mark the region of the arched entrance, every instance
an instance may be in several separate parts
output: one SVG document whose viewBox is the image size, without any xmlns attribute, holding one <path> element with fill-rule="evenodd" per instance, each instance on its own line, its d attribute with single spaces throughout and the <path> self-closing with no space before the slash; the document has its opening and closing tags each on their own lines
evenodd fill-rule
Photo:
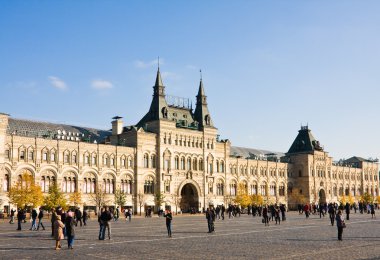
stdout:
<svg viewBox="0 0 380 260">
<path fill-rule="evenodd" d="M 319 194 L 319 201 L 320 205 L 322 203 L 326 203 L 326 195 L 324 189 L 320 189 Z"/>
<path fill-rule="evenodd" d="M 197 212 L 199 207 L 199 197 L 197 193 L 196 187 L 192 184 L 188 183 L 182 187 L 181 192 L 181 198 L 180 207 L 183 213 L 188 213 L 193 211 Z"/>
</svg>

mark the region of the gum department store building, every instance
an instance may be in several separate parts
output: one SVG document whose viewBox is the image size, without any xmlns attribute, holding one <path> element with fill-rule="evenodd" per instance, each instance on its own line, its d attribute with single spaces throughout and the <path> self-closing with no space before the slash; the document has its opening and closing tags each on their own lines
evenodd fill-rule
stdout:
<svg viewBox="0 0 380 260">
<path fill-rule="evenodd" d="M 315 138 L 308 127 L 302 127 L 290 148 L 286 154 L 231 146 L 230 140 L 220 140 L 207 106 L 207 100 L 201 79 L 194 112 L 190 106 L 188 100 L 171 98 L 165 95 L 165 88 L 158 68 L 151 105 L 147 114 L 134 126 L 125 127 L 120 117 L 115 117 L 112 123 L 112 130 L 106 131 L 96 129 L 10 118 L 8 114 L 0 114 L 0 208 L 7 212 L 11 206 L 8 200 L 7 192 L 25 172 L 33 175 L 45 194 L 54 182 L 66 194 L 78 191 L 82 194 L 83 208 L 94 209 L 95 205 L 90 196 L 97 187 L 103 189 L 109 201 L 108 205 L 114 205 L 114 192 L 119 189 L 126 194 L 126 207 L 133 207 L 135 213 L 139 211 L 138 194 L 144 194 L 142 211 L 147 207 L 157 207 L 154 194 L 162 192 L 165 198 L 161 207 L 169 206 L 176 211 L 176 204 L 185 211 L 192 207 L 201 210 L 211 204 L 218 205 L 231 203 L 236 194 L 239 183 L 243 183 L 249 194 L 261 194 L 267 201 L 286 204 L 293 208 L 297 202 L 292 199 L 292 193 L 302 194 L 311 203 L 320 201 L 334 202 L 344 195 L 358 196 L 366 192 L 377 196 L 379 187 L 378 165 L 377 160 L 367 160 L 356 156 L 336 164 Z"/>
</svg>

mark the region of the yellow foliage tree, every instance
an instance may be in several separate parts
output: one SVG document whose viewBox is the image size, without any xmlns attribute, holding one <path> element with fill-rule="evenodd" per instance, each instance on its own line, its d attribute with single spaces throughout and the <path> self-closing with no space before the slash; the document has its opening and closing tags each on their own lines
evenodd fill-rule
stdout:
<svg viewBox="0 0 380 260">
<path fill-rule="evenodd" d="M 361 201 L 366 204 L 374 203 L 373 202 L 374 200 L 373 196 L 368 193 L 364 193 L 361 197 Z"/>
<path fill-rule="evenodd" d="M 44 202 L 46 209 L 51 210 L 58 207 L 62 207 L 62 209 L 66 210 L 68 209 L 67 200 L 64 194 L 58 189 L 57 185 L 53 184 L 55 185 L 50 186 L 48 195 L 44 198 Z"/>
<path fill-rule="evenodd" d="M 9 199 L 12 204 L 17 204 L 18 207 L 25 208 L 28 206 L 35 208 L 43 203 L 43 195 L 41 189 L 41 187 L 35 184 L 34 179 L 31 175 L 26 172 L 22 174 L 21 178 L 14 186 L 10 188 L 8 195 Z"/>
<path fill-rule="evenodd" d="M 262 196 L 257 194 L 258 195 L 251 195 L 250 197 L 251 201 L 251 205 L 252 204 L 256 206 L 260 206 L 263 205 L 264 201 L 263 197 Z"/>
<path fill-rule="evenodd" d="M 355 197 L 350 194 L 349 194 L 347 199 L 347 203 L 348 201 L 350 205 L 353 205 L 355 202 Z"/>
<path fill-rule="evenodd" d="M 69 194 L 69 200 L 70 204 L 76 206 L 76 207 L 80 204 L 82 204 L 82 198 L 81 193 L 77 192 L 76 192 Z"/>
<path fill-rule="evenodd" d="M 235 199 L 234 200 L 235 203 L 241 205 L 242 208 L 244 208 L 248 207 L 251 203 L 251 199 L 249 195 L 247 193 L 247 189 L 244 183 L 240 182 L 238 185 L 237 190 L 237 195 Z"/>
<path fill-rule="evenodd" d="M 380 196 L 377 196 L 376 198 L 376 202 L 380 204 Z"/>
<path fill-rule="evenodd" d="M 344 195 L 340 197 L 339 200 L 339 201 L 341 205 L 345 205 L 348 201 L 345 195 Z"/>
</svg>

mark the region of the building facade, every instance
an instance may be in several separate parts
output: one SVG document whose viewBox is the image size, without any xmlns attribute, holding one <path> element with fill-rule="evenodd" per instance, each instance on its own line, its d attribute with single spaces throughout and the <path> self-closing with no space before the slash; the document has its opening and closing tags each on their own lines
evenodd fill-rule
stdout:
<svg viewBox="0 0 380 260">
<path fill-rule="evenodd" d="M 136 125 L 125 127 L 120 117 L 113 117 L 112 130 L 106 131 L 89 128 L 16 119 L 6 114 L 0 114 L 0 207 L 6 211 L 15 206 L 9 203 L 7 192 L 19 179 L 23 173 L 31 174 L 46 195 L 51 185 L 56 185 L 68 196 L 74 192 L 81 192 L 84 208 L 94 209 L 95 205 L 92 196 L 97 188 L 105 191 L 108 205 L 114 205 L 114 192 L 120 190 L 127 195 L 126 207 L 132 207 L 135 212 L 145 211 L 147 207 L 170 207 L 175 211 L 201 210 L 209 205 L 231 204 L 238 191 L 238 187 L 243 187 L 248 194 L 261 194 L 268 203 L 282 203 L 291 206 L 298 203 L 295 193 L 300 194 L 310 203 L 338 201 L 343 195 L 356 197 L 366 192 L 377 197 L 379 186 L 379 170 L 377 161 L 355 157 L 335 163 L 311 133 L 309 127 L 302 127 L 287 153 L 276 153 L 268 151 L 231 146 L 230 140 L 220 140 L 209 110 L 202 80 L 196 98 L 196 106 L 193 110 L 188 99 L 174 98 L 166 95 L 159 69 L 153 91 L 153 96 L 149 111 Z M 155 199 L 156 193 L 162 193 L 164 197 L 163 203 L 159 206 Z"/>
</svg>

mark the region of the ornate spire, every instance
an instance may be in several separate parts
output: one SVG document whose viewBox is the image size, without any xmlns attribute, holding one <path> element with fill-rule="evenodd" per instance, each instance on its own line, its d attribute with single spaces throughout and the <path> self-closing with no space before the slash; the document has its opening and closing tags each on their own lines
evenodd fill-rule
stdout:
<svg viewBox="0 0 380 260">
<path fill-rule="evenodd" d="M 207 97 L 204 90 L 203 81 L 201 71 L 200 72 L 200 82 L 199 87 L 198 94 L 196 97 L 197 102 L 196 103 L 196 107 L 194 113 L 194 117 L 201 127 L 210 126 L 208 127 L 213 127 L 213 123 L 210 116 L 208 109 L 207 102 Z"/>
</svg>

